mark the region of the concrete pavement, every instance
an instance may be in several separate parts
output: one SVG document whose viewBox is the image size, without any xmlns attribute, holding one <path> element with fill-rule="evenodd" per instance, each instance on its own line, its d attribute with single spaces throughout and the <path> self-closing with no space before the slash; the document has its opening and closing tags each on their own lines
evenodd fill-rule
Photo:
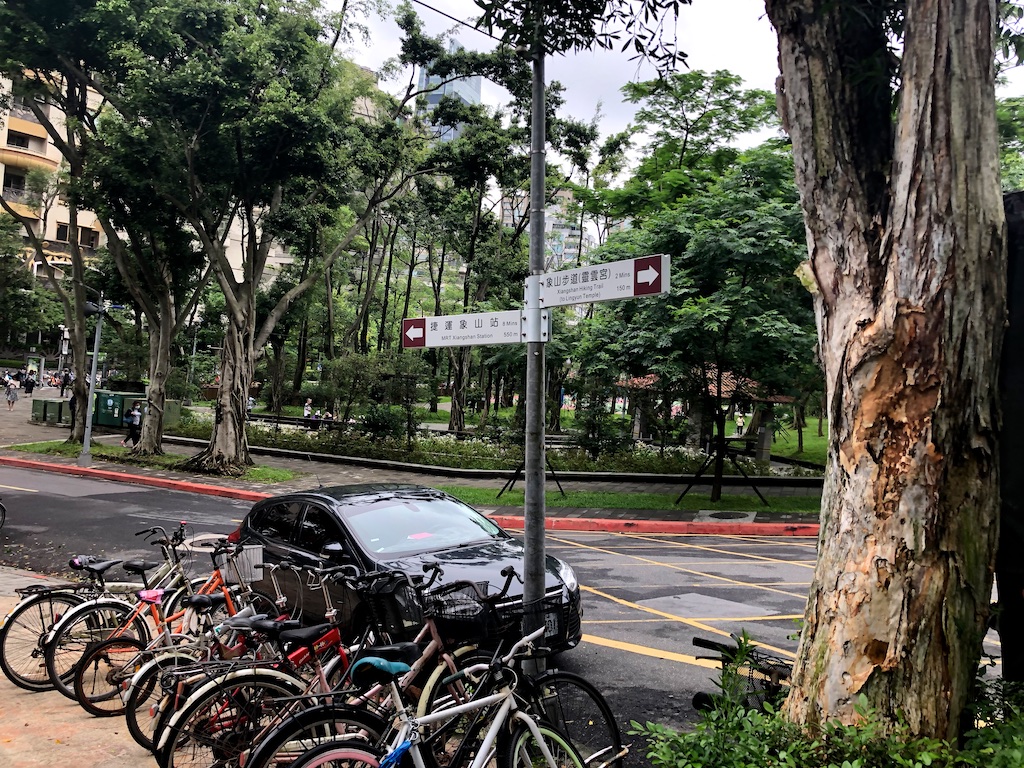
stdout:
<svg viewBox="0 0 1024 768">
<path fill-rule="evenodd" d="M 101 722 L 89 715 L 76 703 L 53 691 L 35 693 L 19 689 L 0 674 L 0 765 L 12 768 L 53 768 L 58 765 L 79 768 L 139 768 L 151 766 L 154 762 L 150 754 L 135 743 L 128 732 L 124 718 L 111 718 Z M 27 584 L 51 581 L 29 572 L 0 566 L 0 610 L 5 614 L 19 601 L 14 589 Z"/>
</svg>

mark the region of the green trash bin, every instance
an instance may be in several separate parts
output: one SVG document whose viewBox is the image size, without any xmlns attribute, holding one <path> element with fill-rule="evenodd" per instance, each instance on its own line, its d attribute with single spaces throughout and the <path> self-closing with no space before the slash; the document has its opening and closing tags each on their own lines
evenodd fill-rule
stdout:
<svg viewBox="0 0 1024 768">
<path fill-rule="evenodd" d="M 44 401 L 41 399 L 33 399 L 31 406 L 31 421 L 40 423 L 44 421 Z"/>
<path fill-rule="evenodd" d="M 166 400 L 164 410 L 164 427 L 174 427 L 180 424 L 181 419 L 182 405 L 181 401 L 173 400 Z"/>
<path fill-rule="evenodd" d="M 118 428 L 123 426 L 123 394 L 106 390 L 96 390 L 95 412 L 95 425 Z"/>
</svg>

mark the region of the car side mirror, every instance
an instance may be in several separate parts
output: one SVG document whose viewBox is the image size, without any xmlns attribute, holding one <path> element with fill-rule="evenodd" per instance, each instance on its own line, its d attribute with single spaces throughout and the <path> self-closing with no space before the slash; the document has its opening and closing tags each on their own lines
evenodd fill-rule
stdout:
<svg viewBox="0 0 1024 768">
<path fill-rule="evenodd" d="M 321 549 L 320 556 L 333 561 L 344 561 L 353 559 L 350 551 L 342 542 L 327 542 Z"/>
</svg>

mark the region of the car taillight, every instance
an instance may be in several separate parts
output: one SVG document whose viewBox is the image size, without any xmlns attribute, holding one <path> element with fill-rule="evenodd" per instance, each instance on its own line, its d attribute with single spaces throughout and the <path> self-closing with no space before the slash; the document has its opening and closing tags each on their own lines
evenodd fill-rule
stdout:
<svg viewBox="0 0 1024 768">
<path fill-rule="evenodd" d="M 239 527 L 228 535 L 227 541 L 232 544 L 236 544 L 240 542 L 242 538 L 242 530 L 240 525 Z"/>
</svg>

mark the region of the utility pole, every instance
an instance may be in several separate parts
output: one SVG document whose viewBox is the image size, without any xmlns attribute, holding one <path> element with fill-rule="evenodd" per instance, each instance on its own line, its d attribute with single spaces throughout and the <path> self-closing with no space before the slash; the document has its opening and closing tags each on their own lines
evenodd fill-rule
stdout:
<svg viewBox="0 0 1024 768">
<path fill-rule="evenodd" d="M 529 268 L 532 279 L 527 281 L 525 316 L 527 335 L 525 466 L 524 542 L 525 546 L 524 581 L 524 631 L 530 632 L 544 625 L 543 604 L 545 593 L 545 418 L 545 349 L 539 277 L 544 271 L 545 184 L 546 178 L 545 136 L 545 65 L 543 3 L 538 0 L 534 4 L 534 31 L 532 50 L 531 157 Z M 536 666 L 543 667 L 543 659 L 537 659 Z"/>
<path fill-rule="evenodd" d="M 85 434 L 82 449 L 77 460 L 77 465 L 81 467 L 91 467 L 91 439 L 97 372 L 97 367 L 104 311 L 103 302 L 103 294 L 100 290 L 98 305 L 85 304 L 85 316 L 96 315 L 97 319 L 95 329 L 91 369 L 86 408 Z"/>
</svg>

